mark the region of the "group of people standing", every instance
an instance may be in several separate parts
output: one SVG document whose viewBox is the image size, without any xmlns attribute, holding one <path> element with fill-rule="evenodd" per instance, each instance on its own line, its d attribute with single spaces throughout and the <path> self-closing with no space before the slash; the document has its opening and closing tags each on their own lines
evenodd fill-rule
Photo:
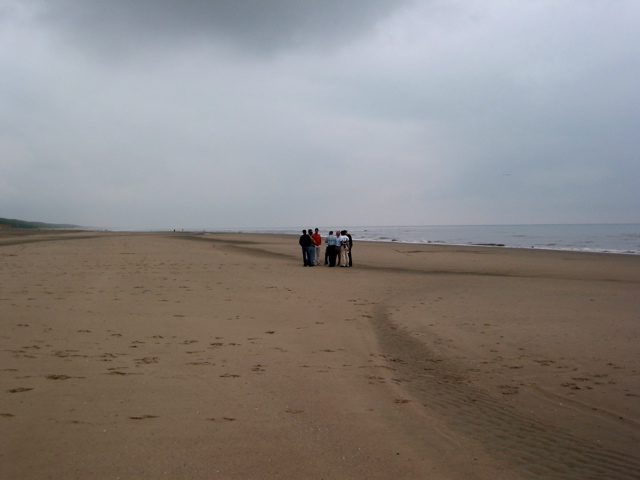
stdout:
<svg viewBox="0 0 640 480">
<path fill-rule="evenodd" d="M 337 230 L 329 232 L 325 239 L 325 246 L 324 264 L 333 267 L 337 266 L 344 267 L 352 267 L 352 253 L 353 241 L 352 237 L 347 230 Z M 303 230 L 299 239 L 299 243 L 302 249 L 303 263 L 305 267 L 317 266 L 321 265 L 320 261 L 321 255 L 322 238 L 317 227 L 315 230 Z"/>
</svg>

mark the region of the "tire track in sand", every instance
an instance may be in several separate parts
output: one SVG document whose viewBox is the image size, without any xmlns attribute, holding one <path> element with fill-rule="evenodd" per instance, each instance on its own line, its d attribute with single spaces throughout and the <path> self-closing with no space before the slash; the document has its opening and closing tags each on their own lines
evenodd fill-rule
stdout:
<svg viewBox="0 0 640 480">
<path fill-rule="evenodd" d="M 502 404 L 482 390 L 470 384 L 466 378 L 446 368 L 424 344 L 390 321 L 384 308 L 380 306 L 375 310 L 372 321 L 382 352 L 392 360 L 395 371 L 404 375 L 403 387 L 426 407 L 444 418 L 449 427 L 487 446 L 488 453 L 505 462 L 511 463 L 513 469 L 527 478 L 565 480 L 640 479 L 640 459 L 623 452 L 616 451 L 575 436 L 557 427 L 545 424 L 542 420 L 524 415 Z"/>
</svg>

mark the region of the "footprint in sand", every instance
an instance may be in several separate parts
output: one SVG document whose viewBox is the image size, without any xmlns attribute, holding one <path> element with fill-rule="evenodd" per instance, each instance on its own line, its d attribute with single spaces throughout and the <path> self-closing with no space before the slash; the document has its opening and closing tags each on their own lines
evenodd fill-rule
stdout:
<svg viewBox="0 0 640 480">
<path fill-rule="evenodd" d="M 33 388 L 21 387 L 17 387 L 19 388 L 16 388 L 8 390 L 9 393 L 17 393 L 29 391 L 33 390 Z"/>
<path fill-rule="evenodd" d="M 135 360 L 137 364 L 152 364 L 160 362 L 158 357 L 143 357 L 145 358 L 137 359 Z"/>
<path fill-rule="evenodd" d="M 135 420 L 140 420 L 158 418 L 158 416 L 156 415 L 142 415 L 140 416 L 133 416 L 129 417 L 130 419 Z"/>
<path fill-rule="evenodd" d="M 564 382 L 566 383 L 562 383 L 561 386 L 564 387 L 568 388 L 572 390 L 581 390 L 582 388 L 575 383 L 569 382 Z"/>
<path fill-rule="evenodd" d="M 86 355 L 82 355 L 77 353 L 79 351 L 75 350 L 65 350 L 63 351 L 58 351 L 53 353 L 53 356 L 60 357 L 58 358 L 75 357 L 87 357 Z"/>
<path fill-rule="evenodd" d="M 498 388 L 502 390 L 501 394 L 505 395 L 511 395 L 518 394 L 520 389 L 516 386 L 506 385 L 498 385 L 497 389 Z"/>
</svg>

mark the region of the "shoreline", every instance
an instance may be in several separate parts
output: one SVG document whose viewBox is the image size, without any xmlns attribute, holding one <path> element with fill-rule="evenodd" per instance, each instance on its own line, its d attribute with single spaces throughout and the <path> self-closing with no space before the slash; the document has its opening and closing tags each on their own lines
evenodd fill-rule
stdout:
<svg viewBox="0 0 640 480">
<path fill-rule="evenodd" d="M 0 442 L 3 478 L 155 478 L 166 473 L 176 478 L 424 478 L 445 479 L 544 478 L 637 478 L 640 462 L 636 447 L 640 439 L 638 322 L 640 259 L 634 255 L 385 242 L 356 242 L 353 269 L 303 268 L 296 235 L 165 232 L 100 232 L 24 235 L 19 243 L 0 234 L 0 283 L 1 359 L 0 422 L 7 435 Z"/>
<path fill-rule="evenodd" d="M 522 225 L 500 226 L 485 225 L 465 226 L 421 226 L 399 227 L 352 227 L 349 232 L 359 241 L 378 241 L 400 243 L 447 245 L 460 246 L 503 245 L 507 248 L 538 248 L 548 250 L 583 251 L 609 253 L 640 254 L 640 224 L 613 224 L 607 225 L 596 224 L 592 225 Z M 299 234 L 299 230 L 287 229 L 275 230 L 248 230 L 243 233 L 284 233 Z"/>
<path fill-rule="evenodd" d="M 357 242 L 371 242 L 401 244 L 446 246 L 457 247 L 476 247 L 518 249 L 533 249 L 547 251 L 561 251 L 581 253 L 600 253 L 616 255 L 640 255 L 640 244 L 633 248 L 630 244 L 623 248 L 611 246 L 588 247 L 583 245 L 550 245 L 537 244 L 519 245 L 503 241 L 454 241 L 402 238 L 401 232 L 399 238 L 379 237 L 372 237 L 369 228 L 378 228 L 387 229 L 392 227 L 368 227 L 364 229 L 356 228 L 353 232 Z M 230 234 L 263 235 L 286 235 L 299 236 L 298 232 L 291 229 L 279 229 L 237 230 L 189 229 L 176 231 L 172 229 L 162 230 L 126 230 L 78 228 L 74 229 L 15 229 L 14 235 L 37 235 L 44 232 L 49 232 L 53 234 L 83 232 L 98 232 L 127 234 L 164 233 L 206 235 Z M 393 227 L 402 229 L 444 229 L 490 228 L 583 227 L 601 227 L 605 226 L 616 227 L 627 226 L 632 229 L 638 227 L 638 224 L 579 224 L 575 225 L 525 225 L 503 226 L 492 225 L 480 226 L 408 227 Z M 518 237 L 525 237 L 512 231 L 501 233 Z M 578 242 L 594 243 L 594 239 L 589 240 L 589 235 Z M 556 237 L 554 241 L 566 242 L 568 238 Z M 416 232 L 407 234 L 410 236 L 416 236 Z M 0 228 L 0 239 L 4 235 Z M 634 232 L 630 230 L 629 235 L 633 236 Z M 5 229 L 7 234 L 11 229 Z M 432 231 L 429 235 L 436 234 Z M 634 234 L 640 235 L 640 231 Z M 548 240 L 553 241 L 551 236 Z"/>
</svg>

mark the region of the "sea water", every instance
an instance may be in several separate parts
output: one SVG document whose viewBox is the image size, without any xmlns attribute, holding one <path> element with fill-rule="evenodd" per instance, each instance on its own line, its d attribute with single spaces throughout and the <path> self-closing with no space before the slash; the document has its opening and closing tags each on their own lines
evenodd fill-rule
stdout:
<svg viewBox="0 0 640 480">
<path fill-rule="evenodd" d="M 482 225 L 460 226 L 377 226 L 345 227 L 356 241 L 373 241 L 424 244 L 488 246 L 511 248 L 530 248 L 592 252 L 634 254 L 640 254 L 640 224 L 573 224 L 563 225 Z M 252 233 L 274 233 L 299 234 L 303 228 L 288 227 L 286 228 L 232 230 L 237 232 Z M 323 237 L 333 228 L 318 226 Z"/>
</svg>

